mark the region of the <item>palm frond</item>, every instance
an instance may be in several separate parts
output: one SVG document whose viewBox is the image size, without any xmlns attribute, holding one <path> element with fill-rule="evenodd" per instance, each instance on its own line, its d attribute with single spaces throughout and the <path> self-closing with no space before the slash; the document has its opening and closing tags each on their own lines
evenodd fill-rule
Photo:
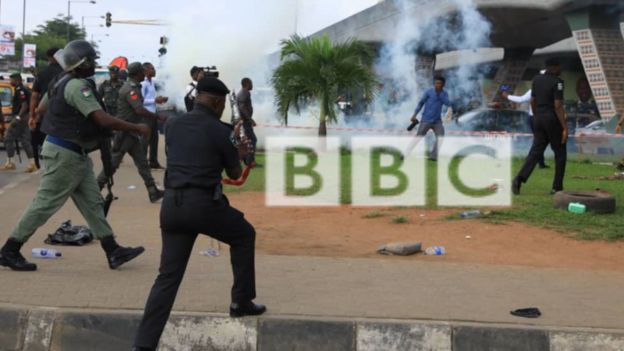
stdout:
<svg viewBox="0 0 624 351">
<path fill-rule="evenodd" d="M 279 112 L 287 122 L 289 110 L 293 109 L 299 114 L 301 107 L 313 101 L 320 103 L 322 113 L 321 120 L 326 118 L 334 123 L 337 119 L 335 100 L 341 91 L 354 90 L 362 92 L 367 99 L 371 99 L 376 85 L 376 79 L 370 67 L 374 56 L 369 46 L 359 40 L 350 40 L 340 43 L 333 43 L 327 35 L 309 38 L 302 38 L 296 34 L 287 39 L 281 41 L 281 64 L 273 73 L 272 82 Z"/>
</svg>

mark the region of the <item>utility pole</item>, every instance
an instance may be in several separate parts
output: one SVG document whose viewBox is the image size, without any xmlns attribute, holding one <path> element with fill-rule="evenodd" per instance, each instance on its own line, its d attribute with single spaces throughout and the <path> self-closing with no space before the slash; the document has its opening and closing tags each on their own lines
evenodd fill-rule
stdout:
<svg viewBox="0 0 624 351">
<path fill-rule="evenodd" d="M 22 30 L 22 39 L 24 42 L 25 38 L 25 30 L 26 12 L 26 0 L 23 0 L 23 13 Z"/>
<path fill-rule="evenodd" d="M 294 26 L 294 34 L 297 34 L 298 28 L 298 24 L 299 6 L 299 0 L 295 0 L 295 16 L 294 21 L 295 19 Z"/>
<path fill-rule="evenodd" d="M 70 40 L 70 21 L 71 19 L 70 14 L 71 0 L 68 0 L 67 5 L 68 5 L 67 16 L 67 30 L 66 34 L 67 42 L 71 41 Z"/>
</svg>

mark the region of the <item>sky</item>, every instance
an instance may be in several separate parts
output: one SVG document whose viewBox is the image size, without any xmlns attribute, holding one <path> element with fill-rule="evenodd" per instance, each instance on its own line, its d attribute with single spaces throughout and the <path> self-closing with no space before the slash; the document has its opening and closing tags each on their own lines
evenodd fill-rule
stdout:
<svg viewBox="0 0 624 351">
<path fill-rule="evenodd" d="M 173 45 L 177 48 L 208 44 L 201 42 L 206 38 L 205 33 L 214 30 L 225 32 L 219 37 L 225 41 L 236 41 L 240 36 L 255 37 L 259 40 L 250 41 L 254 46 L 254 55 L 277 49 L 280 40 L 292 34 L 297 22 L 297 32 L 301 34 L 310 34 L 318 30 L 375 4 L 377 0 L 234 0 L 218 2 L 211 0 L 96 0 L 96 4 L 91 4 L 87 1 L 71 0 L 71 14 L 75 22 L 81 23 L 83 18 L 88 39 L 97 40 L 101 54 L 101 63 L 109 62 L 113 58 L 120 55 L 126 56 L 131 60 L 158 62 L 159 37 L 166 35 L 179 43 L 184 42 L 183 46 Z M 26 33 L 30 32 L 43 22 L 61 13 L 66 17 L 68 0 L 26 0 Z M 15 26 L 16 32 L 22 34 L 23 0 L 0 0 L 0 24 Z M 111 12 L 113 20 L 157 19 L 167 21 L 171 25 L 159 27 L 113 24 L 111 28 L 99 27 L 105 21 L 98 16 L 102 16 L 107 12 Z M 216 50 L 219 46 L 220 38 L 211 38 Z M 203 58 L 206 63 L 212 58 Z"/>
</svg>

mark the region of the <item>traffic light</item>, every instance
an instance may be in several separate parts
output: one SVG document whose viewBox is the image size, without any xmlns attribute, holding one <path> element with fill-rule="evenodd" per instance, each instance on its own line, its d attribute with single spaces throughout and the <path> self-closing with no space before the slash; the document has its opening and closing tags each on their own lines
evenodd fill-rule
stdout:
<svg viewBox="0 0 624 351">
<path fill-rule="evenodd" d="M 112 19 L 111 16 L 112 16 L 110 12 L 107 12 L 105 17 L 105 21 L 106 27 L 110 27 L 112 23 Z"/>
</svg>

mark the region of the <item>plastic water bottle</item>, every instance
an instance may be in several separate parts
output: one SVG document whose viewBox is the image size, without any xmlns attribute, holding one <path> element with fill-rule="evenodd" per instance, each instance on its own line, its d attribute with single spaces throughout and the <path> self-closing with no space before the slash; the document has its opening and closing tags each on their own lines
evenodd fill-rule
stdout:
<svg viewBox="0 0 624 351">
<path fill-rule="evenodd" d="M 434 256 L 440 255 L 444 255 L 445 253 L 445 248 L 442 246 L 433 246 L 426 249 L 425 252 L 426 255 L 436 255 Z"/>
<path fill-rule="evenodd" d="M 584 204 L 578 203 L 570 203 L 568 207 L 568 211 L 572 213 L 581 214 L 585 213 L 586 211 L 586 207 Z"/>
<path fill-rule="evenodd" d="M 209 257 L 215 257 L 219 256 L 219 250 L 215 248 L 211 247 L 209 247 L 204 250 L 200 252 L 201 255 Z"/>
<path fill-rule="evenodd" d="M 462 219 L 475 218 L 480 216 L 481 215 L 481 211 L 479 210 L 473 210 L 469 211 L 466 211 L 460 214 L 460 218 Z"/>
<path fill-rule="evenodd" d="M 32 256 L 36 258 L 43 258 L 54 259 L 62 256 L 61 252 L 58 251 L 54 249 L 39 248 L 35 248 L 33 249 L 32 250 Z"/>
</svg>

